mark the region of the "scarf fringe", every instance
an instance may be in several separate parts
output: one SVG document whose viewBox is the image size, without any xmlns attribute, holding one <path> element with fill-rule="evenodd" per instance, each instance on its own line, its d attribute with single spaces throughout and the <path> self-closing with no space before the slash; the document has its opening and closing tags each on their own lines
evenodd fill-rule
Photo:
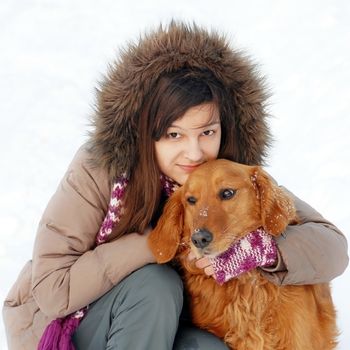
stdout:
<svg viewBox="0 0 350 350">
<path fill-rule="evenodd" d="M 38 346 L 38 350 L 55 350 L 59 349 L 59 340 L 61 335 L 62 329 L 62 320 L 60 319 L 56 319 L 51 322 L 46 328 L 41 338 Z"/>
<path fill-rule="evenodd" d="M 40 341 L 38 346 L 38 350 L 76 350 L 72 341 L 72 336 L 79 325 L 81 319 L 71 316 L 65 317 L 67 318 L 53 320 L 47 327 Z"/>
</svg>

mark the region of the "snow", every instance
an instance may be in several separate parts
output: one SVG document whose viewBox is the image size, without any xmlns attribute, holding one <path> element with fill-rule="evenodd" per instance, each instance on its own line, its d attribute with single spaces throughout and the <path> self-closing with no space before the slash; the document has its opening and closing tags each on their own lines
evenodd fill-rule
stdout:
<svg viewBox="0 0 350 350">
<path fill-rule="evenodd" d="M 349 238 L 350 220 L 348 205 L 350 182 L 350 122 L 347 116 L 350 110 L 350 3 L 345 0 L 331 1 L 319 0 L 253 1 L 219 0 L 136 1 L 94 0 L 2 0 L 0 4 L 0 91 L 1 95 L 0 114 L 1 165 L 0 180 L 0 299 L 3 300 L 25 262 L 30 259 L 36 228 L 46 205 L 79 145 L 85 141 L 94 100 L 94 89 L 121 46 L 137 38 L 146 28 L 155 27 L 161 22 L 166 23 L 172 18 L 187 20 L 225 32 L 233 44 L 245 50 L 258 62 L 272 93 L 269 108 L 272 115 L 271 126 L 275 141 L 267 169 L 275 178 L 337 225 Z M 345 273 L 332 282 L 334 299 L 338 314 L 338 323 L 342 332 L 338 349 L 345 350 L 350 347 L 349 316 L 350 273 L 348 268 Z M 7 349 L 2 319 L 0 325 L 0 349 Z"/>
</svg>

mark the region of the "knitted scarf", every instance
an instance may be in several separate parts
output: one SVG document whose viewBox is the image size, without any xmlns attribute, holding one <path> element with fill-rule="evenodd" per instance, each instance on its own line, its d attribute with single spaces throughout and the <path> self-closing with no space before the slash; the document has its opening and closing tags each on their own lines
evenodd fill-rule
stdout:
<svg viewBox="0 0 350 350">
<path fill-rule="evenodd" d="M 53 320 L 46 328 L 41 338 L 38 346 L 38 350 L 73 350 L 75 349 L 71 338 L 81 321 L 88 311 L 88 305 L 86 307 L 71 314 L 63 318 Z M 102 244 L 108 241 L 108 238 L 116 224 L 118 224 L 123 213 L 123 198 L 128 181 L 128 180 L 125 176 L 121 176 L 112 186 L 110 201 L 107 213 L 96 237 L 96 245 Z M 178 186 L 174 181 L 164 175 L 161 175 L 161 183 L 164 193 L 169 197 Z"/>
<path fill-rule="evenodd" d="M 273 237 L 262 228 L 258 228 L 255 230 L 250 232 L 232 245 L 225 251 L 214 258 L 209 258 L 214 271 L 214 277 L 218 284 L 222 285 L 223 284 L 231 279 L 238 277 L 240 275 L 257 267 L 267 267 L 275 264 L 277 257 L 277 246 Z"/>
</svg>

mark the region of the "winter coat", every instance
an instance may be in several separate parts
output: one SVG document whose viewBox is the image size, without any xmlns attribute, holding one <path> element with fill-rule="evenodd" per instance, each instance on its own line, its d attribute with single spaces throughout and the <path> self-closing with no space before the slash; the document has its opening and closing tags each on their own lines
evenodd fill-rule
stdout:
<svg viewBox="0 0 350 350">
<path fill-rule="evenodd" d="M 185 66 L 210 69 L 231 93 L 236 121 L 239 128 L 241 162 L 248 164 L 262 164 L 269 141 L 269 136 L 264 105 L 266 97 L 261 80 L 257 75 L 254 67 L 247 58 L 232 50 L 223 38 L 195 27 L 190 28 L 173 22 L 168 28 L 159 30 L 145 37 L 136 45 L 131 44 L 110 70 L 98 93 L 97 109 L 94 122 L 95 127 L 88 144 L 81 147 L 72 161 L 56 192 L 51 199 L 40 222 L 34 246 L 33 257 L 24 267 L 4 303 L 3 314 L 9 349 L 35 349 L 45 327 L 52 319 L 65 316 L 95 301 L 130 273 L 146 263 L 137 253 L 139 241 L 122 237 L 95 247 L 95 237 L 107 212 L 113 179 L 122 173 L 130 173 L 136 149 L 135 145 L 137 138 L 135 125 L 138 121 L 139 112 L 143 101 L 160 75 Z M 343 272 L 348 262 L 346 240 L 342 233 L 307 204 L 294 197 L 301 225 L 288 227 L 286 234 L 277 240 L 279 251 L 282 258 L 281 264 L 274 270 L 263 272 L 268 279 L 277 284 L 303 284 L 327 282 Z"/>
</svg>

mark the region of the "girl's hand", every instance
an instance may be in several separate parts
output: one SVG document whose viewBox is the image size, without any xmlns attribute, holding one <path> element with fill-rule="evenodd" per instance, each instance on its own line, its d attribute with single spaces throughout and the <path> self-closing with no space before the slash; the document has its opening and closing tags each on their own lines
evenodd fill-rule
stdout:
<svg viewBox="0 0 350 350">
<path fill-rule="evenodd" d="M 188 254 L 188 257 L 187 257 L 189 261 L 192 261 L 196 259 L 195 263 L 194 261 L 196 267 L 204 270 L 205 274 L 208 276 L 214 276 L 214 270 L 210 261 L 207 257 L 203 257 L 198 259 L 197 260 L 195 255 L 192 251 Z"/>
</svg>

